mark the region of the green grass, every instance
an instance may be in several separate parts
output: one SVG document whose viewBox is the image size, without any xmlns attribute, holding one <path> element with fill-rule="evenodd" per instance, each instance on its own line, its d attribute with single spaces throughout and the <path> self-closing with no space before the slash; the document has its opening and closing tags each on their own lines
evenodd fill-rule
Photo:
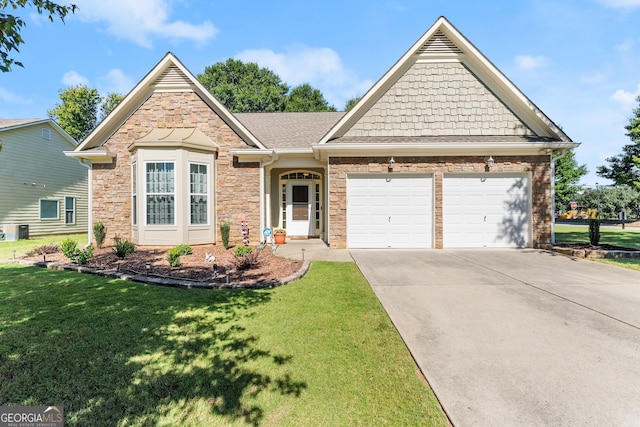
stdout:
<svg viewBox="0 0 640 427">
<path fill-rule="evenodd" d="M 423 380 L 407 349 L 363 276 L 353 263 L 314 262 L 305 279 L 275 289 L 224 291 L 175 289 L 102 278 L 90 275 L 5 264 L 0 265 L 0 405 L 63 405 L 67 426 L 226 426 L 231 425 L 298 426 L 310 425 L 347 426 L 446 425 L 446 419 L 428 385 Z"/>
<path fill-rule="evenodd" d="M 86 232 L 81 234 L 59 235 L 33 237 L 29 239 L 14 241 L 0 241 L 0 260 L 5 260 L 13 258 L 15 249 L 15 256 L 19 257 L 24 255 L 31 250 L 40 246 L 50 243 L 59 243 L 66 238 L 70 238 L 77 241 L 80 247 L 86 244 L 88 239 Z"/>
<path fill-rule="evenodd" d="M 600 243 L 613 245 L 630 248 L 640 249 L 640 229 L 636 228 L 627 228 L 623 230 L 617 227 L 601 227 L 600 232 L 601 236 Z M 561 243 L 589 243 L 588 225 L 581 226 L 555 225 L 556 238 L 556 242 Z M 640 270 L 640 259 L 598 259 L 595 261 L 631 269 Z"/>
</svg>

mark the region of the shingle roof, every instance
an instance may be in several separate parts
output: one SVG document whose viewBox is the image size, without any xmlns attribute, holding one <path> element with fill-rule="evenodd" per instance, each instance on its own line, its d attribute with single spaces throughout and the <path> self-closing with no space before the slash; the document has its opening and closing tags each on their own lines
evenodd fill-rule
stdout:
<svg viewBox="0 0 640 427">
<path fill-rule="evenodd" d="M 492 142 L 549 142 L 558 141 L 558 139 L 538 136 L 515 135 L 511 136 L 507 135 L 448 135 L 444 136 L 405 137 L 342 137 L 327 141 L 330 143 L 365 143 L 369 144 L 382 143 L 394 143 L 398 144 L 409 143 L 441 143 L 454 142 L 469 143 Z"/>
<path fill-rule="evenodd" d="M 33 118 L 31 119 L 0 119 L 0 129 L 4 129 L 13 127 L 18 126 L 27 125 L 25 124 L 40 122 L 49 120 L 45 118 Z"/>
<path fill-rule="evenodd" d="M 259 140 L 268 148 L 274 149 L 281 148 L 308 148 L 315 144 L 344 116 L 345 112 L 280 112 L 276 113 L 238 113 L 234 115 Z"/>
</svg>

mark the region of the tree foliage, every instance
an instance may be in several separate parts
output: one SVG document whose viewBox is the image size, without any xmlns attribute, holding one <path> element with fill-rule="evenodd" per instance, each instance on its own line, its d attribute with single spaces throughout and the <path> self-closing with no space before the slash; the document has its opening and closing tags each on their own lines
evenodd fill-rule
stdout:
<svg viewBox="0 0 640 427">
<path fill-rule="evenodd" d="M 261 68 L 255 63 L 246 63 L 230 58 L 223 62 L 219 62 L 205 68 L 204 73 L 197 76 L 198 80 L 228 109 L 232 112 L 272 112 L 285 111 L 286 97 L 289 87 L 273 72 L 265 68 Z"/>
<path fill-rule="evenodd" d="M 345 106 L 345 111 L 347 111 L 347 112 L 353 108 L 360 100 L 363 97 L 356 97 L 348 100 Z"/>
<path fill-rule="evenodd" d="M 15 14 L 10 12 L 29 6 L 35 7 L 39 14 L 47 13 L 49 20 L 53 22 L 55 16 L 59 17 L 64 22 L 65 17 L 70 13 L 74 13 L 77 8 L 73 3 L 68 6 L 60 5 L 48 0 L 0 0 L 0 71 L 5 72 L 11 71 L 11 65 L 23 67 L 22 63 L 11 58 L 12 50 L 19 54 L 19 46 L 25 42 L 20 33 L 26 24 L 22 18 Z"/>
<path fill-rule="evenodd" d="M 287 97 L 285 105 L 285 111 L 290 112 L 313 112 L 336 111 L 335 107 L 330 106 L 319 89 L 316 89 L 307 83 L 305 83 L 292 89 Z"/>
<path fill-rule="evenodd" d="M 232 112 L 311 112 L 336 111 L 335 107 L 328 103 L 319 89 L 315 89 L 307 82 L 291 89 L 279 76 L 269 69 L 260 67 L 255 63 L 246 63 L 230 58 L 223 62 L 219 62 L 205 68 L 204 73 L 197 75 L 198 79 L 209 92 Z"/>
<path fill-rule="evenodd" d="M 607 187 L 587 188 L 577 198 L 578 205 L 586 207 L 598 209 L 598 217 L 604 219 L 618 219 L 618 212 L 625 212 L 629 218 L 640 218 L 640 193 L 634 187 L 626 185 L 617 185 L 619 186 Z"/>
<path fill-rule="evenodd" d="M 596 169 L 598 175 L 611 180 L 618 184 L 634 186 L 640 190 L 640 95 L 636 99 L 639 104 L 633 111 L 633 115 L 628 124 L 625 128 L 627 131 L 626 135 L 630 137 L 632 143 L 624 146 L 621 154 L 607 158 L 608 166 L 600 166 Z"/>
<path fill-rule="evenodd" d="M 583 187 L 579 183 L 580 179 L 587 174 L 588 170 L 585 164 L 578 166 L 574 150 L 571 149 L 555 161 L 555 173 L 554 180 L 555 204 L 556 210 L 566 211 L 570 202 L 576 199 Z"/>
<path fill-rule="evenodd" d="M 59 90 L 59 96 L 62 102 L 55 105 L 53 109 L 47 111 L 49 117 L 53 119 L 71 136 L 79 142 L 86 137 L 108 113 L 112 111 L 123 98 L 121 95 L 113 93 L 108 94 L 104 97 L 100 95 L 97 89 L 93 88 L 89 88 L 85 85 L 80 85 Z"/>
</svg>

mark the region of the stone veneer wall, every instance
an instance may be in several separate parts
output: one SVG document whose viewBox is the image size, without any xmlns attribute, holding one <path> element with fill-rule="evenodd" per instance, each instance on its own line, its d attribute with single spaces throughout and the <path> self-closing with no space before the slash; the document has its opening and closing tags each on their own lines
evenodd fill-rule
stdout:
<svg viewBox="0 0 640 427">
<path fill-rule="evenodd" d="M 235 244 L 242 242 L 241 229 L 241 222 L 246 220 L 251 230 L 250 239 L 252 243 L 259 241 L 260 194 L 259 167 L 258 163 L 238 164 L 229 151 L 229 149 L 246 147 L 246 143 L 194 92 L 157 92 L 141 105 L 110 138 L 105 144 L 108 150 L 117 155 L 112 164 L 93 164 L 93 224 L 102 221 L 107 228 L 107 245 L 113 244 L 112 238 L 116 234 L 127 239 L 131 239 L 131 154 L 128 150 L 128 146 L 153 128 L 198 128 L 220 147 L 215 161 L 214 194 L 215 217 L 216 223 L 211 226 L 216 228 L 216 244 L 222 244 L 218 226 L 223 222 L 227 221 L 231 224 L 230 243 Z M 138 217 L 138 223 L 143 224 L 144 218 Z"/>
<path fill-rule="evenodd" d="M 532 247 L 539 247 L 551 241 L 551 168 L 549 156 L 494 156 L 495 165 L 490 172 L 485 172 L 485 164 L 479 156 L 471 157 L 394 157 L 396 162 L 393 172 L 387 172 L 388 157 L 344 158 L 329 158 L 329 239 L 331 248 L 346 248 L 347 240 L 347 211 L 346 189 L 348 173 L 412 173 L 433 174 L 435 189 L 434 196 L 435 230 L 435 248 L 443 248 L 443 205 L 442 201 L 443 173 L 472 173 L 531 172 L 532 178 L 531 186 L 532 208 Z"/>
</svg>

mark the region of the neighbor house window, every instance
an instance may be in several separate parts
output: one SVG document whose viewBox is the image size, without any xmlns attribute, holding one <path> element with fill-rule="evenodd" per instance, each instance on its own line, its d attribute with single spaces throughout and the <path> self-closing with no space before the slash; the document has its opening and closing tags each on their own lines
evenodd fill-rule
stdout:
<svg viewBox="0 0 640 427">
<path fill-rule="evenodd" d="M 65 197 L 65 223 L 70 225 L 75 224 L 76 220 L 76 201 L 75 197 Z"/>
<path fill-rule="evenodd" d="M 132 222 L 133 225 L 137 225 L 137 163 L 133 162 L 132 167 Z"/>
<path fill-rule="evenodd" d="M 146 164 L 146 194 L 147 224 L 152 225 L 167 224 L 171 225 L 175 223 L 175 166 L 173 162 L 151 162 Z"/>
<path fill-rule="evenodd" d="M 59 200 L 54 200 L 40 199 L 40 220 L 55 220 L 59 219 Z"/>
<path fill-rule="evenodd" d="M 191 163 L 190 166 L 190 224 L 207 224 L 208 222 L 208 165 Z"/>
</svg>

